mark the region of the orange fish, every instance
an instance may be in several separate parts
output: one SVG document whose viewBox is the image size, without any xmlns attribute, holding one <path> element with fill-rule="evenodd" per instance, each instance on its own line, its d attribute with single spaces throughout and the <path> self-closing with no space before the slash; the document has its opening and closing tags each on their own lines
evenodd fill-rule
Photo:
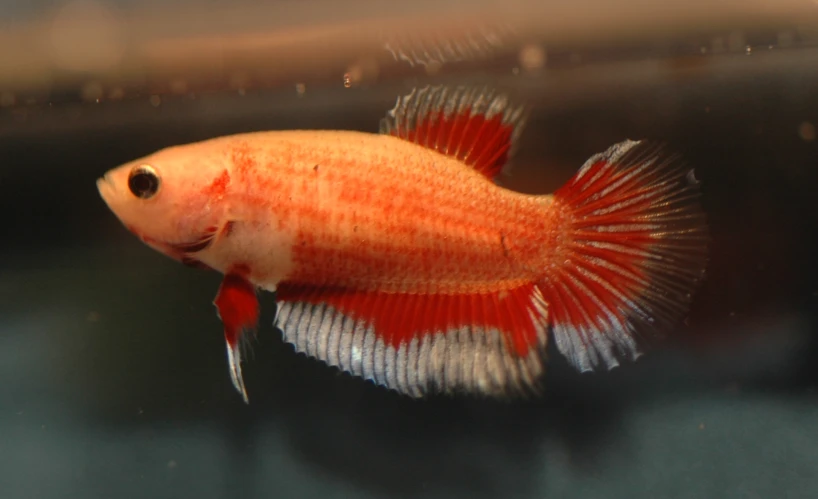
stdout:
<svg viewBox="0 0 818 499">
<path fill-rule="evenodd" d="M 683 318 L 706 266 L 708 237 L 696 179 L 678 157 L 644 141 L 623 141 L 590 158 L 570 181 L 552 195 L 525 195 L 500 187 L 493 181 L 512 155 L 525 118 L 525 110 L 491 89 L 424 87 L 402 97 L 382 121 L 379 134 L 344 131 L 275 131 L 236 135 L 165 149 L 112 170 L 96 182 L 101 196 L 123 224 L 149 246 L 185 264 L 219 271 L 225 276 L 214 302 L 224 327 L 231 379 L 246 402 L 247 395 L 241 372 L 241 336 L 258 328 L 258 289 L 276 292 L 278 307 L 275 324 L 296 350 L 352 374 L 416 398 L 432 392 L 461 392 L 498 396 L 540 392 L 545 346 L 552 336 L 559 351 L 581 372 L 615 365 L 640 355 L 639 336 L 651 336 Z"/>
</svg>

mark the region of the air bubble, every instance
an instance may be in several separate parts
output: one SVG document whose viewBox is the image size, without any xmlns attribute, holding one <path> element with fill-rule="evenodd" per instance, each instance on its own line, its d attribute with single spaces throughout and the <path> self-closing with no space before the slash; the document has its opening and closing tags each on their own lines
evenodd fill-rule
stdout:
<svg viewBox="0 0 818 499">
<path fill-rule="evenodd" d="M 365 82 L 370 82 L 376 79 L 379 73 L 379 64 L 373 59 L 365 58 L 357 61 L 353 64 L 349 66 L 343 78 L 344 86 L 348 88 L 359 85 Z"/>
<path fill-rule="evenodd" d="M 526 71 L 535 71 L 543 68 L 547 60 L 547 54 L 545 50 L 542 46 L 535 44 L 530 44 L 523 47 L 519 52 L 518 59 L 522 68 Z"/>
</svg>

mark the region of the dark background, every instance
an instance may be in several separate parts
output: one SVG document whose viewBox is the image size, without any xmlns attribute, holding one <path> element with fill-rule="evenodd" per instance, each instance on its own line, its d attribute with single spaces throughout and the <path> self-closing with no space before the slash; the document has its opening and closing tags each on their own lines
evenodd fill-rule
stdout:
<svg viewBox="0 0 818 499">
<path fill-rule="evenodd" d="M 265 293 L 262 326 L 245 373 L 251 404 L 245 407 L 229 382 L 220 323 L 211 304 L 220 276 L 183 267 L 144 246 L 122 228 L 98 196 L 94 180 L 107 169 L 163 147 L 243 131 L 291 128 L 338 128 L 377 131 L 378 120 L 408 86 L 394 82 L 374 88 L 344 89 L 339 82 L 310 84 L 302 98 L 292 88 L 165 97 L 154 107 L 146 95 L 121 102 L 82 103 L 66 98 L 60 104 L 1 109 L 0 158 L 0 213 L 3 217 L 0 274 L 0 486 L 2 497 L 428 497 L 811 497 L 818 488 L 818 323 L 817 205 L 818 141 L 804 133 L 803 122 L 818 126 L 818 82 L 809 63 L 770 68 L 719 78 L 705 71 L 667 80 L 662 85 L 606 86 L 579 100 L 557 76 L 521 82 L 517 93 L 529 96 L 535 108 L 506 186 L 528 192 L 550 193 L 566 181 L 588 156 L 628 137 L 666 140 L 696 168 L 713 237 L 708 279 L 695 297 L 690 317 L 674 335 L 637 362 L 607 373 L 579 375 L 553 350 L 543 398 L 510 402 L 440 397 L 415 402 L 349 377 L 292 351 L 272 328 L 274 297 Z"/>
</svg>

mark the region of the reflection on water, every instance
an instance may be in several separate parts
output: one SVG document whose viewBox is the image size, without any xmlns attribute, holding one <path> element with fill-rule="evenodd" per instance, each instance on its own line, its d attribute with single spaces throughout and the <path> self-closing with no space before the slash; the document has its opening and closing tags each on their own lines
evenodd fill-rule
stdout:
<svg viewBox="0 0 818 499">
<path fill-rule="evenodd" d="M 215 497 L 324 496 L 541 497 L 545 496 L 802 497 L 818 486 L 813 471 L 818 460 L 818 372 L 812 360 L 818 352 L 816 337 L 818 212 L 812 199 L 818 180 L 818 75 L 807 29 L 794 24 L 753 31 L 718 30 L 669 39 L 647 38 L 627 44 L 525 41 L 493 59 L 428 71 L 384 57 L 373 72 L 371 59 L 338 59 L 321 72 L 305 69 L 265 80 L 261 69 L 251 77 L 224 71 L 212 82 L 193 72 L 182 78 L 156 78 L 145 88 L 85 78 L 50 95 L 0 86 L 0 182 L 6 222 L 0 264 L 0 434 L 0 484 L 6 497 Z M 603 375 L 578 375 L 553 351 L 544 398 L 510 403 L 450 398 L 410 401 L 334 371 L 292 352 L 271 328 L 275 302 L 269 293 L 262 298 L 263 325 L 245 376 L 254 400 L 245 407 L 226 378 L 221 327 L 211 303 L 220 277 L 181 266 L 142 246 L 113 218 L 95 192 L 94 178 L 112 166 L 169 145 L 243 131 L 292 128 L 338 128 L 376 131 L 379 119 L 414 82 L 445 80 L 495 82 L 535 107 L 506 186 L 526 192 L 552 192 L 589 156 L 626 137 L 666 140 L 696 167 L 714 239 L 707 282 L 697 295 L 686 328 L 637 362 Z M 359 84 L 344 88 L 342 77 L 361 63 Z"/>
</svg>

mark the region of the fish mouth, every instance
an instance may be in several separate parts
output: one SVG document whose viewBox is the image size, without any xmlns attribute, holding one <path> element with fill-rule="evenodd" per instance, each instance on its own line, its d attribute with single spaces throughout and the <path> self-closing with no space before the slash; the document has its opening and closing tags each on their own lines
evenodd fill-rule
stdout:
<svg viewBox="0 0 818 499">
<path fill-rule="evenodd" d="M 115 187 L 108 174 L 104 175 L 104 176 L 97 179 L 96 184 L 98 191 L 100 195 L 107 204 L 110 204 L 109 200 L 110 200 L 115 191 Z"/>
</svg>

